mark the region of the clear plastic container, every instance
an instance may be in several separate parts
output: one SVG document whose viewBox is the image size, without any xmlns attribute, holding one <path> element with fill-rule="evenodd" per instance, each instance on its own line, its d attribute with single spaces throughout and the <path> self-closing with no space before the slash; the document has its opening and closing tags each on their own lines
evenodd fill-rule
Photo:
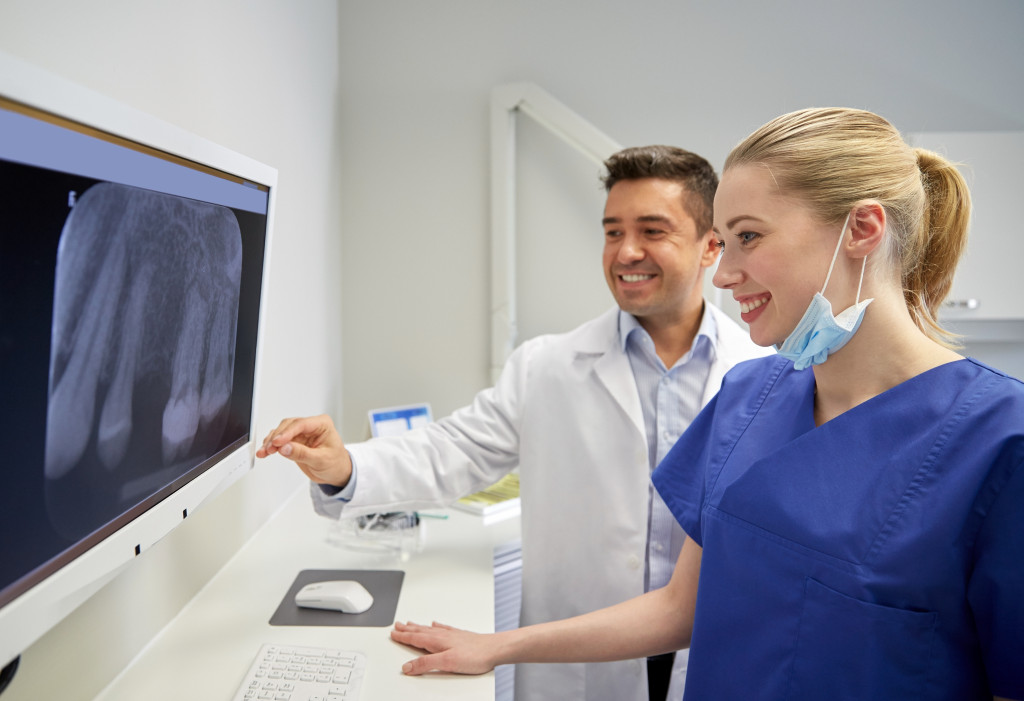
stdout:
<svg viewBox="0 0 1024 701">
<path fill-rule="evenodd" d="M 413 554 L 422 551 L 424 535 L 424 524 L 416 512 L 392 512 L 350 517 L 341 517 L 328 532 L 328 541 L 338 546 L 363 552 L 376 553 L 387 559 L 395 558 L 401 561 L 408 561 Z"/>
</svg>

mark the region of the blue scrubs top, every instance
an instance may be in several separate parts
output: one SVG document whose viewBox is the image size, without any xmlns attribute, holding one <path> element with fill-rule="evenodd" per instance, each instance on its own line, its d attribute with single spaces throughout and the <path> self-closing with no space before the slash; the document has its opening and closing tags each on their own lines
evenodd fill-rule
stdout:
<svg viewBox="0 0 1024 701">
<path fill-rule="evenodd" d="M 685 699 L 951 699 L 1024 698 L 1024 384 L 968 358 L 931 369 L 819 426 L 814 424 L 814 375 L 777 356 L 741 363 L 726 376 L 722 388 L 654 472 L 653 482 L 685 530 L 703 549 Z"/>
</svg>

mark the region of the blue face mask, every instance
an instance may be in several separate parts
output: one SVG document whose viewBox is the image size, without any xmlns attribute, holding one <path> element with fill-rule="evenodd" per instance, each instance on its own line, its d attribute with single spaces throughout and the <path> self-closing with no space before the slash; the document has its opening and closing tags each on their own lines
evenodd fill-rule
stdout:
<svg viewBox="0 0 1024 701">
<path fill-rule="evenodd" d="M 843 226 L 822 290 L 815 295 L 801 319 L 782 345 L 775 347 L 779 355 L 793 361 L 795 370 L 803 370 L 810 366 L 823 363 L 830 354 L 842 348 L 859 328 L 866 308 L 873 299 L 859 300 L 866 262 L 866 256 L 863 262 L 855 303 L 837 316 L 833 316 L 830 302 L 823 296 L 828 283 L 844 238 L 845 230 L 850 218 L 849 213 Z"/>
</svg>

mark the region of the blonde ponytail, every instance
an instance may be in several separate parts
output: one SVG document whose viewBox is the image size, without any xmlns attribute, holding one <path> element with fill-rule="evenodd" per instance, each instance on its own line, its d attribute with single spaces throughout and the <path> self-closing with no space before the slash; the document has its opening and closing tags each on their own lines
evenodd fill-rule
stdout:
<svg viewBox="0 0 1024 701">
<path fill-rule="evenodd" d="M 953 345 L 954 335 L 941 327 L 937 320 L 939 308 L 949 293 L 957 264 L 966 247 L 971 209 L 971 201 L 969 189 L 963 177 L 954 165 L 937 153 L 918 148 L 915 152 L 927 203 L 917 237 L 919 242 L 902 266 L 905 298 L 912 316 L 919 327 L 931 336 L 949 345 Z"/>
</svg>

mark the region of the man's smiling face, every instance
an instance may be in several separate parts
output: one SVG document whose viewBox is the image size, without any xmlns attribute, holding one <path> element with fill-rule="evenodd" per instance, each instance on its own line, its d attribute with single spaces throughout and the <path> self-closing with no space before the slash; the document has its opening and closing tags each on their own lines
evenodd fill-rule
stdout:
<svg viewBox="0 0 1024 701">
<path fill-rule="evenodd" d="M 657 178 L 618 181 L 608 193 L 603 220 L 605 235 L 603 263 L 607 283 L 620 308 L 636 316 L 644 326 L 670 324 L 682 317 L 688 308 L 702 304 L 702 270 L 715 262 L 717 251 L 711 232 L 698 232 L 695 221 L 686 208 L 686 191 L 681 183 Z"/>
</svg>

